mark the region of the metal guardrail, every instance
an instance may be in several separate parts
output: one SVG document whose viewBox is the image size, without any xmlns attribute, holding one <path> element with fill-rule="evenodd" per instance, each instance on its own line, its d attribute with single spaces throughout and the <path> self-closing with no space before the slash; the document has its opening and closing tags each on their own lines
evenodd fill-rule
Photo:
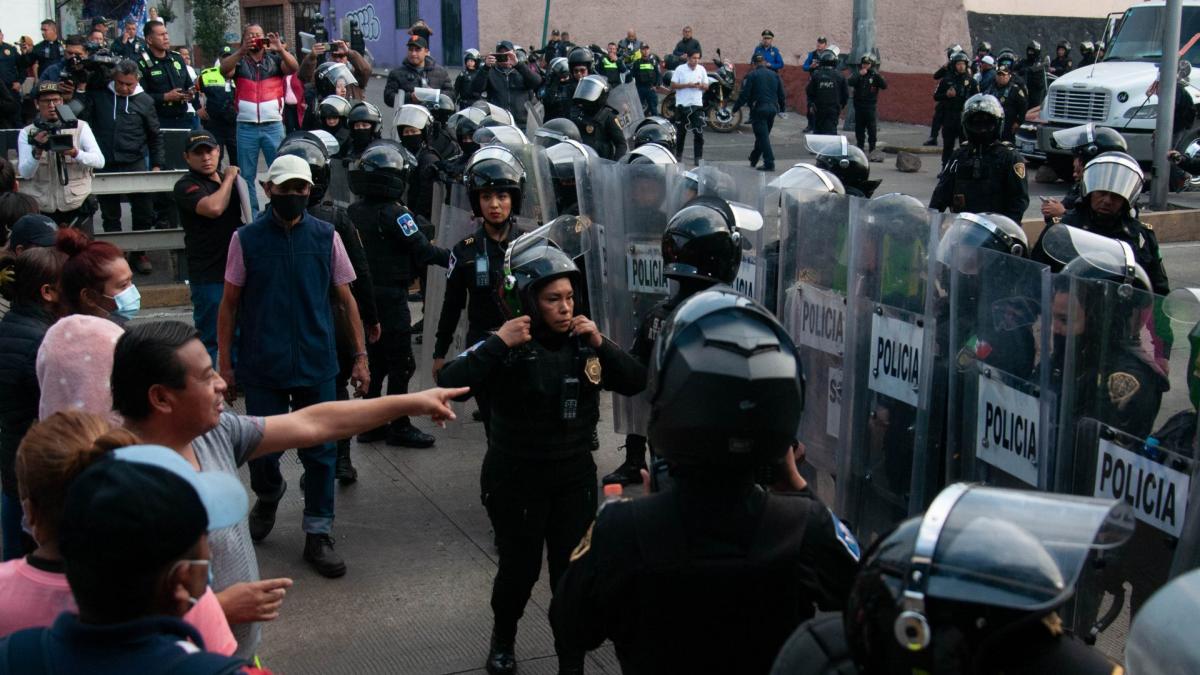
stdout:
<svg viewBox="0 0 1200 675">
<path fill-rule="evenodd" d="M 124 251 L 171 251 L 184 249 L 184 230 L 180 228 L 125 232 L 96 232 L 93 237 L 97 240 L 107 241 L 119 247 Z"/>
<path fill-rule="evenodd" d="M 92 180 L 92 195 L 121 195 L 135 193 L 169 192 L 173 190 L 175 183 L 188 171 L 184 170 L 165 170 L 161 171 L 151 171 L 100 173 L 94 174 Z"/>
</svg>

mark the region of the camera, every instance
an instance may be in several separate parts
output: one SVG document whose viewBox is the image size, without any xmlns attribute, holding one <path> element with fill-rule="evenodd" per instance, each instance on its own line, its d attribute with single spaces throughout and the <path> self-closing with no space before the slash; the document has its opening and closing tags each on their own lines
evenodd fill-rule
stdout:
<svg viewBox="0 0 1200 675">
<path fill-rule="evenodd" d="M 266 44 L 266 39 L 260 37 L 252 39 L 251 44 L 251 50 L 258 51 L 264 49 Z"/>
<path fill-rule="evenodd" d="M 61 152 L 74 148 L 74 137 L 69 133 L 64 133 L 64 129 L 75 129 L 78 125 L 78 121 L 72 109 L 66 104 L 61 104 L 56 107 L 58 119 L 51 121 L 40 119 L 35 120 L 34 127 L 30 132 L 30 143 L 40 149 L 47 151 Z M 49 138 L 42 144 L 33 139 L 36 134 L 43 131 L 49 133 Z"/>
</svg>

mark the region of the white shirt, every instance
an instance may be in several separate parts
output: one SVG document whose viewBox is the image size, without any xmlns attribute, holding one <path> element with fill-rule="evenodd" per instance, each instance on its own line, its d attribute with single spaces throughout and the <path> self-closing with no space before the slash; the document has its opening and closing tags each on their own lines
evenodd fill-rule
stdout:
<svg viewBox="0 0 1200 675">
<path fill-rule="evenodd" d="M 686 62 L 675 69 L 671 81 L 672 85 L 677 84 L 691 84 L 702 83 L 707 86 L 707 72 L 703 64 L 698 64 L 694 70 Z M 674 90 L 677 106 L 694 107 L 703 107 L 703 100 L 704 90 L 688 88 Z"/>
<path fill-rule="evenodd" d="M 94 169 L 102 169 L 105 164 L 105 159 L 99 147 L 92 131 L 86 121 L 78 120 L 79 132 L 78 138 L 79 142 L 78 155 L 72 160 Z M 18 174 L 21 179 L 28 179 L 33 177 L 38 165 L 38 159 L 34 157 L 34 148 L 29 142 L 29 133 L 38 131 L 32 124 L 22 129 L 18 137 Z"/>
</svg>

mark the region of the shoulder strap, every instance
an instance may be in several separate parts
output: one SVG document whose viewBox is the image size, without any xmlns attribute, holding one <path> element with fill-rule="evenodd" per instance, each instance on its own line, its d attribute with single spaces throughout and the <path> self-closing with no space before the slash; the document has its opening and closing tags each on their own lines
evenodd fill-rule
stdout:
<svg viewBox="0 0 1200 675">
<path fill-rule="evenodd" d="M 7 672 L 29 675 L 50 675 L 47 644 L 49 632 L 48 628 L 35 628 L 15 632 L 0 644 L 0 664 L 4 665 Z"/>
</svg>

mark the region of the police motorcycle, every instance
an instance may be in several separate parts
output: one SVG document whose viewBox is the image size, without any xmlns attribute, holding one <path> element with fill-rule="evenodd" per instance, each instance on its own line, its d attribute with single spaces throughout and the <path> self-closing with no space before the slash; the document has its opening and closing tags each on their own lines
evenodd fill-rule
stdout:
<svg viewBox="0 0 1200 675">
<path fill-rule="evenodd" d="M 1200 476 L 1197 458 L 1196 414 L 1200 385 L 1196 378 L 1196 359 L 1200 345 L 1200 295 L 1190 289 L 1177 289 L 1165 298 L 1151 293 L 1149 280 L 1127 243 L 1061 224 L 1048 229 L 1042 241 L 1048 256 L 1066 266 L 1053 282 L 1051 298 L 1052 383 L 1059 388 L 1053 490 L 1060 492 L 1116 499 L 1129 505 L 1137 521 L 1130 545 L 1087 570 L 1069 616 L 1072 628 L 1113 656 L 1119 656 L 1126 630 L 1152 593 L 1176 575 L 1200 563 L 1196 529 L 1200 522 Z"/>
<path fill-rule="evenodd" d="M 732 109 L 737 98 L 734 94 L 736 78 L 733 63 L 723 58 L 718 48 L 712 62 L 717 70 L 708 72 L 708 87 L 703 96 L 703 104 L 708 124 L 715 132 L 730 133 L 740 127 L 743 121 L 743 112 L 739 109 L 735 114 Z M 675 109 L 675 93 L 673 91 L 661 100 L 660 113 L 665 118 L 674 119 Z M 665 83 L 669 88 L 672 71 L 666 71 L 664 79 Z"/>
</svg>

